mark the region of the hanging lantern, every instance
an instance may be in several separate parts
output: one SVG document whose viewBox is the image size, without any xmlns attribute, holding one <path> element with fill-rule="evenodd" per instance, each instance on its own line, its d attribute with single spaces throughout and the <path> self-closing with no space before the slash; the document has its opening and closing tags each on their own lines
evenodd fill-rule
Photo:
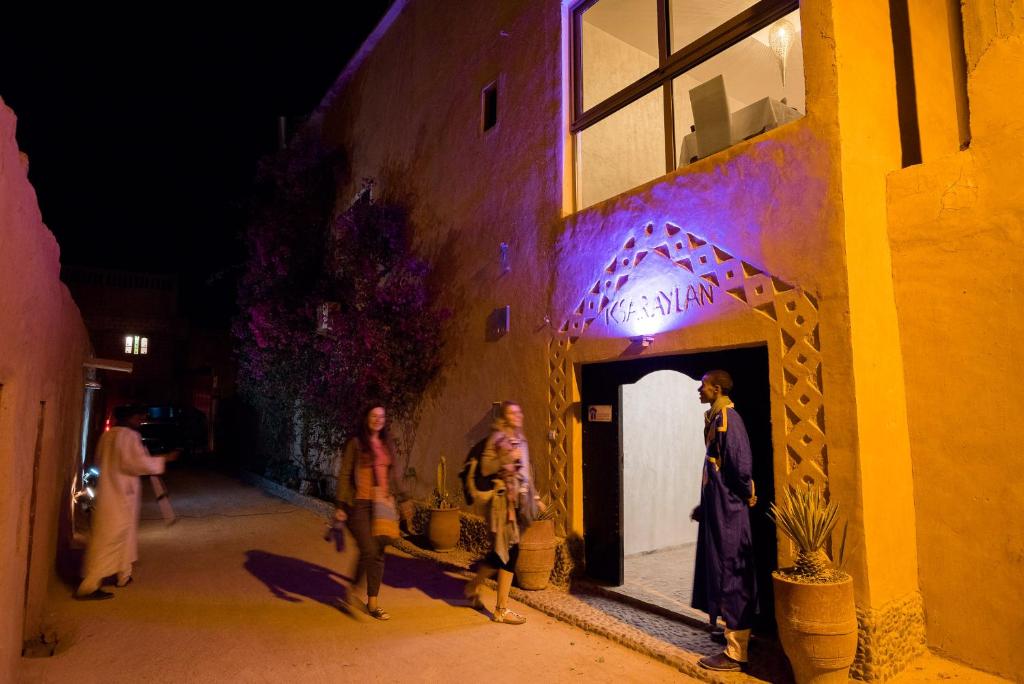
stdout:
<svg viewBox="0 0 1024 684">
<path fill-rule="evenodd" d="M 796 30 L 792 23 L 786 19 L 782 19 L 769 26 L 769 47 L 778 61 L 783 87 L 786 83 L 786 69 L 789 51 L 796 39 Z"/>
</svg>

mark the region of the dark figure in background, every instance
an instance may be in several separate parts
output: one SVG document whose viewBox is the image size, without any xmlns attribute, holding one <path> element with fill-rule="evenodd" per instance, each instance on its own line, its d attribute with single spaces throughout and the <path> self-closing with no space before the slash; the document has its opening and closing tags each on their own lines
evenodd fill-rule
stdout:
<svg viewBox="0 0 1024 684">
<path fill-rule="evenodd" d="M 380 620 L 390 620 L 390 615 L 378 605 L 378 597 L 384 570 L 385 548 L 392 538 L 377 533 L 374 517 L 388 511 L 395 512 L 395 498 L 402 502 L 402 516 L 408 520 L 411 516 L 411 504 L 399 488 L 394 458 L 395 450 L 387 432 L 385 408 L 376 404 L 372 404 L 362 412 L 356 436 L 347 443 L 342 459 L 338 478 L 335 521 L 346 522 L 359 547 L 359 565 L 357 577 L 364 576 L 366 581 L 366 609 L 370 616 Z M 349 598 L 353 596 L 350 587 Z"/>
<path fill-rule="evenodd" d="M 704 375 L 699 391 L 701 402 L 711 406 L 705 414 L 706 457 L 703 472 L 700 504 L 690 516 L 699 523 L 692 606 L 708 613 L 714 622 L 718 615 L 724 619 L 726 648 L 722 654 L 702 658 L 698 663 L 702 668 L 719 671 L 737 671 L 745 668 L 750 631 L 756 607 L 756 581 L 749 509 L 757 503 L 752 475 L 752 455 L 745 426 L 729 397 L 733 384 L 728 372 L 713 369 Z"/>
</svg>

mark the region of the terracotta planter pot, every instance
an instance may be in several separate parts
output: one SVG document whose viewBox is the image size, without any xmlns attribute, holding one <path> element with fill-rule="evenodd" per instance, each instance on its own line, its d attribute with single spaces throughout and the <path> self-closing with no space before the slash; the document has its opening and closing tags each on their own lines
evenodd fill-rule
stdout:
<svg viewBox="0 0 1024 684">
<path fill-rule="evenodd" d="M 451 509 L 432 509 L 428 529 L 428 538 L 434 550 L 442 552 L 452 550 L 457 546 L 460 535 L 460 511 L 456 508 Z"/>
<path fill-rule="evenodd" d="M 546 588 L 554 565 L 557 542 L 554 533 L 553 520 L 541 520 L 535 522 L 522 534 L 519 546 L 519 554 L 516 564 L 515 573 L 519 587 L 529 590 L 540 590 Z"/>
<path fill-rule="evenodd" d="M 816 684 L 847 683 L 848 671 L 856 655 L 857 639 L 857 624 L 852 579 L 830 584 L 814 584 L 798 583 L 773 573 L 776 615 L 780 638 L 785 652 L 792 666 L 797 684 Z"/>
</svg>

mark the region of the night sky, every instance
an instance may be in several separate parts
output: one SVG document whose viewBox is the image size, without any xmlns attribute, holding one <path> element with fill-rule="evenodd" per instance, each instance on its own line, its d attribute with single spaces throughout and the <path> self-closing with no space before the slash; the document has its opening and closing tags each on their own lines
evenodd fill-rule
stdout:
<svg viewBox="0 0 1024 684">
<path fill-rule="evenodd" d="M 302 117 L 314 108 L 390 4 L 388 0 L 341 3 L 343 9 L 310 9 L 300 16 L 295 10 L 256 17 L 249 11 L 238 24 L 184 16 L 142 20 L 125 15 L 76 21 L 68 17 L 63 28 L 44 27 L 42 22 L 7 23 L 0 45 L 0 96 L 18 117 L 17 143 L 30 158 L 30 179 L 36 189 L 44 220 L 60 242 L 64 264 L 181 274 L 183 312 L 196 323 L 226 324 L 232 312 L 233 280 L 243 255 L 239 240 L 257 161 L 277 147 L 277 116 Z"/>
</svg>

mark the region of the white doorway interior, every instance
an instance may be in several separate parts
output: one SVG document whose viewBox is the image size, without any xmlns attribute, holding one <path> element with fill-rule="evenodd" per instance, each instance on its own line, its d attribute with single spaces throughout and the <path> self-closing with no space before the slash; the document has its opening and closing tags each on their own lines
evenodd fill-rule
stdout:
<svg viewBox="0 0 1024 684">
<path fill-rule="evenodd" d="M 648 374 L 634 384 L 620 386 L 621 426 L 621 450 L 623 461 L 623 520 L 624 584 L 616 590 L 638 599 L 679 612 L 689 613 L 698 524 L 690 520 L 690 513 L 699 502 L 704 457 L 703 408 L 698 399 L 699 382 L 678 371 L 660 370 Z"/>
</svg>

